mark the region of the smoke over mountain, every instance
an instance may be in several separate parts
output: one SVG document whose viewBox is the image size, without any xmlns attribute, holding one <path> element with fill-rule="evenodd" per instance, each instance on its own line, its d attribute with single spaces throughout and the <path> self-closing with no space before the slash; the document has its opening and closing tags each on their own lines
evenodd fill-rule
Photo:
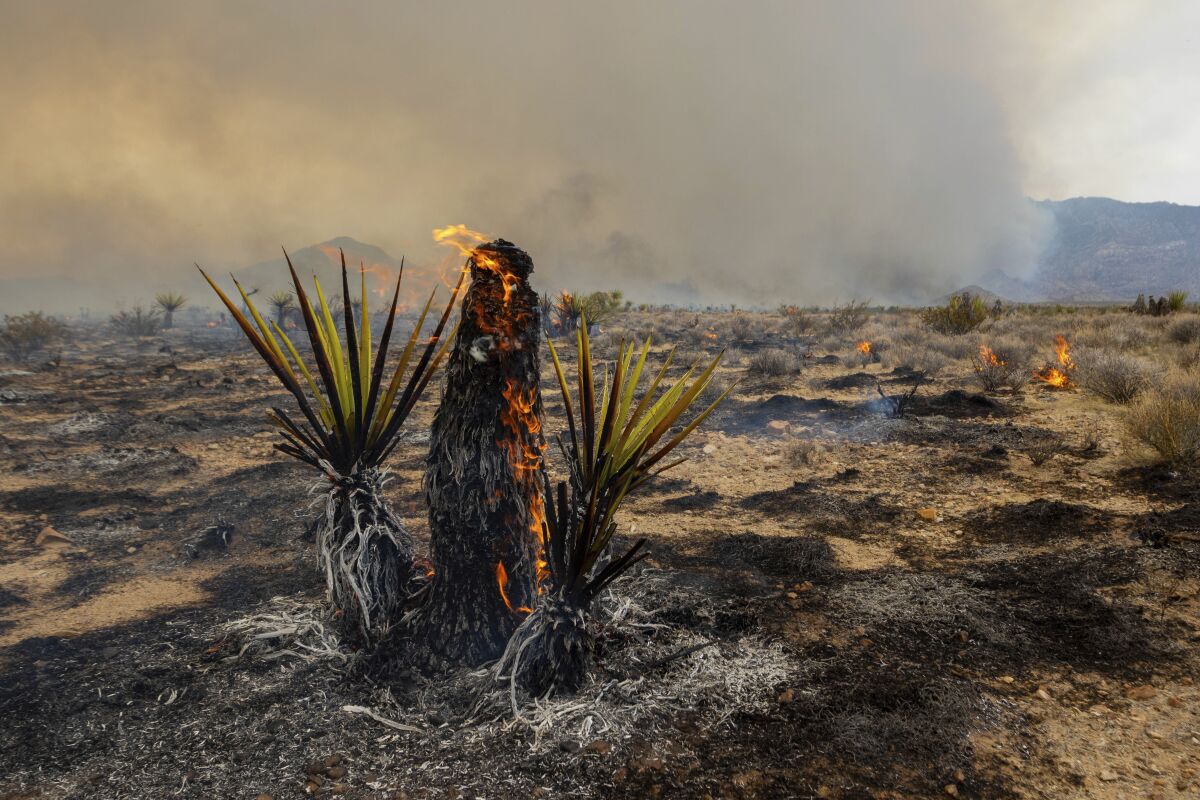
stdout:
<svg viewBox="0 0 1200 800">
<path fill-rule="evenodd" d="M 456 222 L 518 242 L 535 257 L 540 289 L 621 287 L 634 299 L 740 303 L 821 302 L 852 296 L 921 301 L 994 268 L 1021 273 L 1047 232 L 1025 195 L 1024 166 L 1014 132 L 1023 80 L 1042 67 L 1033 44 L 1011 51 L 1022 22 L 1011 6 L 947 3 L 557 3 L 219 2 L 187 4 L 129 0 L 101 3 L 18 0 L 7 3 L 0 43 L 0 79 L 8 122 L 0 132 L 0 227 L 6 246 L 0 260 L 3 287 L 74 281 L 91 304 L 148 296 L 153 289 L 192 286 L 191 262 L 229 269 L 275 257 L 281 244 L 297 248 L 346 234 L 429 266 L 441 257 L 429 239 L 432 227 Z M 44 307 L 82 301 L 46 297 Z"/>
</svg>

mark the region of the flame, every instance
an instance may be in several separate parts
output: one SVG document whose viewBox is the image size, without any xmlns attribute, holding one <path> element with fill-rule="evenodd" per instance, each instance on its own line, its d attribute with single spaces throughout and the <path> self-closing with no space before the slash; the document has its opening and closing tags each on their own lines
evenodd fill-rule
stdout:
<svg viewBox="0 0 1200 800">
<path fill-rule="evenodd" d="M 998 357 L 992 349 L 981 343 L 979 350 L 979 356 L 980 366 L 977 366 L 977 371 L 981 371 L 982 367 L 1000 367 L 1005 366 L 1006 362 Z"/>
<path fill-rule="evenodd" d="M 871 352 L 871 342 L 865 340 L 857 343 L 855 347 L 857 351 L 864 355 L 869 355 Z"/>
<path fill-rule="evenodd" d="M 433 237 L 436 243 L 455 248 L 462 257 L 473 260 L 478 268 L 490 270 L 500 278 L 504 291 L 503 302 L 507 305 L 510 301 L 514 290 L 520 281 L 519 277 L 508 271 L 500 261 L 479 250 L 478 246 L 492 240 L 488 235 L 469 229 L 462 223 L 433 229 Z"/>
<path fill-rule="evenodd" d="M 703 333 L 703 337 L 707 340 L 712 341 L 716 341 L 719 337 L 717 333 L 712 331 L 708 331 Z"/>
<path fill-rule="evenodd" d="M 496 565 L 496 575 L 499 592 L 505 605 L 510 610 L 514 610 L 507 595 L 508 576 L 507 571 L 502 561 L 498 561 Z"/>
<path fill-rule="evenodd" d="M 1055 389 L 1070 388 L 1073 384 L 1068 374 L 1075 369 L 1075 364 L 1070 354 L 1070 346 L 1064 336 L 1057 335 L 1055 350 L 1059 367 L 1048 365 L 1034 372 L 1034 378 L 1045 383 Z"/>
<path fill-rule="evenodd" d="M 1058 335 L 1056 338 L 1056 355 L 1060 364 L 1066 370 L 1073 370 L 1075 365 L 1070 355 L 1070 346 L 1064 336 Z"/>
</svg>

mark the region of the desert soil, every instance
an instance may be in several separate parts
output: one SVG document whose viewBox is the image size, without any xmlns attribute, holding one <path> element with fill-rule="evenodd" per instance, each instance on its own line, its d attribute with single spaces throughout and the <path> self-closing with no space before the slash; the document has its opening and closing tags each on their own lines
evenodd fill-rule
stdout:
<svg viewBox="0 0 1200 800">
<path fill-rule="evenodd" d="M 313 664 L 287 668 L 229 657 L 221 625 L 281 595 L 319 603 L 321 586 L 304 533 L 316 513 L 315 477 L 276 452 L 264 409 L 288 400 L 231 331 L 179 331 L 136 345 L 93 331 L 68 348 L 58 368 L 2 371 L 0 391 L 0 798 L 207 797 L 524 797 L 1119 798 L 1200 796 L 1200 547 L 1185 534 L 1200 529 L 1200 489 L 1192 477 L 1131 460 L 1114 408 L 1079 392 L 1029 388 L 1018 395 L 976 396 L 966 365 L 925 384 L 903 420 L 881 414 L 874 383 L 899 393 L 910 378 L 876 363 L 848 366 L 815 350 L 799 375 L 769 380 L 750 376 L 736 353 L 721 376 L 747 379 L 683 449 L 688 460 L 634 500 L 624 515 L 623 535 L 648 535 L 654 555 L 645 567 L 699 588 L 696 613 L 669 613 L 663 621 L 731 648 L 750 635 L 786 649 L 794 672 L 758 689 L 764 702 L 709 724 L 682 712 L 664 716 L 642 736 L 592 736 L 536 749 L 520 727 L 486 759 L 417 733 L 398 732 L 338 710 L 345 704 L 368 706 L 382 688 Z M 389 498 L 421 543 L 427 540 L 419 479 L 436 390 L 429 392 L 394 459 Z M 559 430 L 562 412 L 547 377 L 548 430 Z M 687 673 L 691 655 L 662 666 L 659 681 Z M 1028 455 L 1046 441 L 1058 442 L 1052 458 L 1036 466 Z M 208 530 L 220 522 L 234 526 L 227 549 Z M 1146 532 L 1166 534 L 1165 547 L 1143 543 Z M 798 442 L 816 443 L 804 464 Z M 302 712 L 314 727 L 291 726 Z"/>
</svg>

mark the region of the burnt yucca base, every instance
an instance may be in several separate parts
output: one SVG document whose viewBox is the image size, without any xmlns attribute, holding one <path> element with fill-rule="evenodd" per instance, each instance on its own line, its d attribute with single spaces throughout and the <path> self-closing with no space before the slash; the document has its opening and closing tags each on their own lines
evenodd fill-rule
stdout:
<svg viewBox="0 0 1200 800">
<path fill-rule="evenodd" d="M 295 399 L 302 417 L 296 421 L 279 407 L 268 412 L 285 441 L 275 448 L 319 470 L 329 482 L 325 516 L 317 534 L 318 562 L 326 578 L 328 597 L 342 617 L 345 631 L 360 645 L 372 645 L 397 619 L 408 598 L 413 574 L 413 551 L 410 535 L 388 508 L 381 492 L 385 477 L 381 466 L 396 444 L 401 427 L 443 359 L 447 347 L 438 345 L 462 284 L 461 278 L 432 334 L 413 363 L 422 329 L 436 293 L 431 294 L 385 386 L 384 375 L 403 273 L 403 264 L 375 357 L 364 274 L 360 274 L 361 293 L 360 320 L 356 323 L 343 253 L 342 260 L 343 342 L 323 291 L 314 277 L 317 304 L 312 304 L 288 258 L 288 263 L 316 367 L 310 370 L 279 323 L 266 323 L 240 284 L 235 283 L 253 324 L 212 280 L 200 270 L 266 363 Z"/>
<path fill-rule="evenodd" d="M 540 469 L 544 446 L 538 351 L 541 333 L 537 296 L 527 282 L 534 265 L 526 253 L 507 241 L 498 240 L 473 249 L 466 262 L 472 281 L 463 298 L 461 318 L 446 370 L 444 393 L 434 419 L 425 479 L 434 574 L 429 593 L 419 613 L 421 628 L 432 649 L 446 659 L 474 665 L 496 658 L 534 599 L 541 514 Z"/>
<path fill-rule="evenodd" d="M 544 479 L 545 519 L 542 528 L 542 546 L 547 568 L 536 606 L 512 636 L 498 665 L 496 674 L 507 675 L 533 694 L 542 695 L 554 689 L 577 690 L 590 664 L 595 642 L 588 625 L 590 605 L 607 586 L 644 556 L 645 538 L 614 559 L 608 549 L 617 527 L 616 515 L 624 499 L 651 477 L 681 462 L 658 466 L 716 407 L 734 386 L 664 442 L 666 437 L 710 382 L 722 355 L 697 374 L 695 365 L 677 382 L 658 393 L 671 360 L 670 354 L 638 400 L 638 391 L 651 344 L 648 338 L 634 361 L 635 345 L 621 345 L 611 379 L 597 399 L 586 317 L 577 329 L 578 381 L 574 400 L 553 344 L 549 344 L 568 420 L 569 440 L 559 439 L 570 470 L 570 479 L 552 491 L 548 477 Z"/>
</svg>

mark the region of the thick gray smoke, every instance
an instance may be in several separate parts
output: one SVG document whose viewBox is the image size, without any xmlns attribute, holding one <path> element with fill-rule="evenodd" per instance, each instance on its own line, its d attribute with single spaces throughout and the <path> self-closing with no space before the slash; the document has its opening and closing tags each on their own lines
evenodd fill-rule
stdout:
<svg viewBox="0 0 1200 800">
<path fill-rule="evenodd" d="M 279 243 L 298 248 L 343 234 L 428 263 L 438 259 L 430 229 L 455 222 L 518 242 L 536 257 L 540 288 L 621 288 L 633 299 L 710 303 L 818 303 L 851 296 L 917 302 L 955 288 L 995 266 L 1017 272 L 1031 262 L 1042 231 L 1023 195 L 1023 171 L 1000 86 L 1014 77 L 1003 60 L 1005 21 L 978 3 L 540 3 L 244 2 L 182 3 L 19 0 L 7 3 L 0 39 L 0 83 L 8 122 L 0 131 L 1 304 L 7 311 L 69 278 L 83 295 L 34 298 L 44 307 L 144 298 L 157 289 L 192 286 L 191 262 L 231 269 L 275 256 Z"/>
</svg>

